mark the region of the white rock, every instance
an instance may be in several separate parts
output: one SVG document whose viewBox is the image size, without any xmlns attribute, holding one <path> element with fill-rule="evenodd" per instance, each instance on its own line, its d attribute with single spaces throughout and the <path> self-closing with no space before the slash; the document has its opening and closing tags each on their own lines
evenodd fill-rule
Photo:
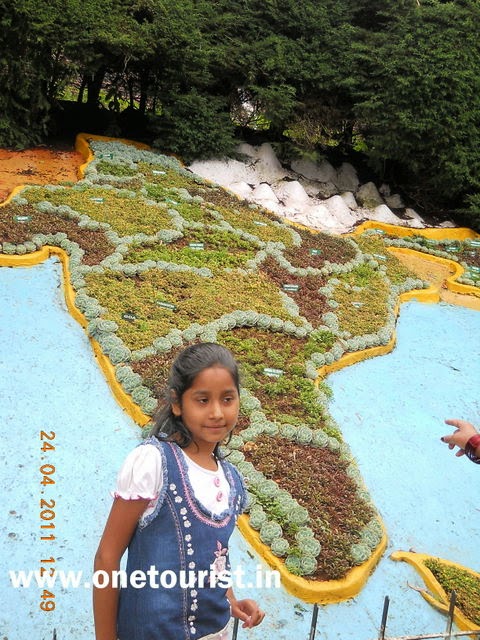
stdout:
<svg viewBox="0 0 480 640">
<path fill-rule="evenodd" d="M 278 199 L 269 184 L 265 183 L 261 183 L 261 184 L 254 188 L 250 196 L 256 200 L 272 200 L 278 203 Z"/>
<path fill-rule="evenodd" d="M 239 197 L 245 199 L 249 199 L 251 196 L 253 190 L 251 186 L 245 182 L 239 181 L 240 182 L 235 182 L 228 185 L 229 190 Z"/>
<path fill-rule="evenodd" d="M 334 182 L 337 175 L 337 173 L 335 169 L 328 161 L 324 160 L 318 166 L 318 180 L 321 182 Z"/>
<path fill-rule="evenodd" d="M 341 196 L 335 195 L 324 202 L 324 204 L 332 215 L 337 220 L 337 224 L 348 227 L 352 227 L 357 220 L 357 216 L 352 212 Z"/>
<path fill-rule="evenodd" d="M 419 214 L 412 208 L 406 208 L 404 213 L 407 218 L 419 220 L 423 222 L 423 220 Z"/>
<path fill-rule="evenodd" d="M 414 228 L 422 228 L 427 226 L 422 218 L 415 210 L 411 208 L 407 208 L 405 211 L 405 217 L 407 218 L 404 222 L 405 225 Z"/>
<path fill-rule="evenodd" d="M 280 201 L 288 208 L 300 209 L 309 204 L 309 196 L 301 184 L 297 181 L 283 181 L 276 184 L 275 194 Z"/>
<path fill-rule="evenodd" d="M 332 180 L 335 184 L 339 191 L 349 191 L 356 192 L 359 185 L 359 181 L 357 173 L 355 169 L 351 164 L 347 163 L 343 163 L 336 173 L 336 177 Z"/>
<path fill-rule="evenodd" d="M 269 143 L 264 143 L 259 148 L 257 154 L 258 159 L 255 165 L 255 170 L 258 177 L 258 182 L 264 182 L 271 183 L 280 180 L 288 175 L 288 171 L 283 167 L 277 158 L 273 149 Z"/>
<path fill-rule="evenodd" d="M 391 194 L 393 195 L 385 196 L 385 203 L 392 209 L 398 208 L 396 209 L 402 208 L 405 206 L 400 195 L 398 194 Z"/>
<path fill-rule="evenodd" d="M 300 177 L 298 180 L 309 196 L 323 199 L 328 198 L 338 193 L 338 189 L 332 182 L 328 182 L 324 183 L 306 179 Z"/>
<path fill-rule="evenodd" d="M 327 161 L 323 161 L 319 164 L 309 160 L 294 160 L 291 165 L 292 170 L 308 179 L 323 182 L 328 182 L 333 181 L 336 176 L 336 172 L 333 166 Z"/>
<path fill-rule="evenodd" d="M 369 182 L 360 186 L 356 194 L 356 199 L 362 206 L 373 209 L 377 206 L 384 204 L 383 199 L 378 190 L 376 186 L 373 182 Z"/>
<path fill-rule="evenodd" d="M 194 161 L 189 167 L 191 171 L 222 186 L 227 186 L 235 182 L 253 183 L 256 179 L 254 171 L 245 164 L 236 160 L 230 159 L 226 161 L 220 160 Z"/>
<path fill-rule="evenodd" d="M 401 225 L 403 221 L 391 211 L 387 205 L 383 204 L 378 206 L 371 212 L 369 217 L 373 220 L 397 225 Z"/>
<path fill-rule="evenodd" d="M 356 200 L 353 193 L 348 191 L 341 193 L 341 197 L 344 201 L 347 206 L 352 210 L 356 210 L 358 207 Z"/>
<path fill-rule="evenodd" d="M 257 159 L 257 149 L 253 146 L 247 143 L 240 143 L 237 148 L 237 152 L 250 158 Z"/>
<path fill-rule="evenodd" d="M 299 177 L 298 181 L 302 186 L 306 192 L 309 196 L 314 197 L 318 195 L 319 191 L 319 184 L 316 180 L 311 180 L 301 177 Z"/>
<path fill-rule="evenodd" d="M 265 208 L 270 210 L 276 213 L 281 213 L 281 208 L 278 200 L 269 184 L 262 183 L 254 188 L 250 195 L 249 199 L 259 204 Z"/>
<path fill-rule="evenodd" d="M 338 195 L 338 189 L 333 182 L 323 182 L 318 184 L 317 197 L 322 198 L 328 198 L 334 195 Z"/>
<path fill-rule="evenodd" d="M 439 227 L 446 228 L 454 228 L 458 226 L 459 225 L 457 225 L 451 221 L 445 221 L 440 224 L 439 223 Z"/>
<path fill-rule="evenodd" d="M 402 223 L 404 225 L 413 228 L 423 228 L 428 225 L 423 222 L 419 221 L 421 220 L 411 219 L 413 220 L 403 220 Z"/>
<path fill-rule="evenodd" d="M 324 204 L 318 204 L 305 209 L 303 213 L 297 218 L 295 216 L 295 220 L 300 222 L 300 217 L 304 220 L 303 224 L 321 229 L 332 229 L 337 227 L 338 223 L 334 216 Z"/>
</svg>

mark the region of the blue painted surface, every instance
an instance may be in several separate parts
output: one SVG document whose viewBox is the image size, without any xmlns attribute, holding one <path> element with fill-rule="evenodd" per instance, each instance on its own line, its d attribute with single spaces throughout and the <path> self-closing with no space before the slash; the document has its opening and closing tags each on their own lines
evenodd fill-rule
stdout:
<svg viewBox="0 0 480 640">
<path fill-rule="evenodd" d="M 57 569 L 84 571 L 84 580 L 90 579 L 92 561 L 111 501 L 108 491 L 114 486 L 116 471 L 124 456 L 136 443 L 139 430 L 115 401 L 97 364 L 83 329 L 67 312 L 60 284 L 60 263 L 50 260 L 34 268 L 0 269 L 0 380 L 2 439 L 0 474 L 3 499 L 0 552 L 0 638 L 11 640 L 51 640 L 56 627 L 59 640 L 87 640 L 93 637 L 91 617 L 91 590 L 54 588 L 56 609 L 48 613 L 40 610 L 42 588 L 14 589 L 9 585 L 8 570 L 36 570 L 42 566 L 40 560 L 55 557 Z M 55 520 L 43 521 L 40 517 L 41 498 L 54 502 Z M 55 450 L 41 453 L 41 430 L 55 433 Z M 56 470 L 50 476 L 56 484 L 41 486 L 41 464 L 52 464 Z M 41 541 L 39 536 L 53 532 L 57 536 L 55 541 Z M 55 523 L 55 530 L 41 530 L 40 525 Z"/>
<path fill-rule="evenodd" d="M 13 589 L 8 578 L 8 569 L 36 570 L 42 558 L 55 557 L 57 568 L 79 570 L 89 579 L 92 559 L 111 501 L 108 493 L 124 455 L 138 442 L 138 428 L 116 403 L 97 365 L 84 332 L 66 310 L 60 286 L 60 267 L 55 259 L 33 268 L 0 269 L 0 386 L 3 435 L 1 452 L 0 479 L 4 497 L 0 549 L 0 638 L 50 640 L 56 627 L 59 640 L 93 640 L 90 589 L 56 589 L 56 610 L 50 613 L 39 610 L 41 589 Z M 477 392 L 480 375 L 479 341 L 480 313 L 450 306 L 410 303 L 403 306 L 398 325 L 398 345 L 393 353 L 343 370 L 329 377 L 335 395 L 330 409 L 342 427 L 372 495 L 385 520 L 390 538 L 389 551 L 411 547 L 479 568 L 480 517 L 478 495 L 479 469 L 465 460 L 457 460 L 438 439 L 450 430 L 441 425 L 445 417 L 462 417 L 480 424 L 480 408 Z M 388 552 L 360 595 L 352 601 L 320 608 L 316 639 L 368 640 L 377 637 L 384 595 L 391 595 L 391 608 L 387 636 L 443 631 L 446 620 L 405 583 L 423 584 L 410 566 L 388 560 Z M 261 628 L 239 632 L 239 639 L 295 640 L 308 638 L 312 608 L 279 589 L 237 588 L 237 597 L 255 597 L 269 614 Z M 248 576 L 253 576 L 259 560 L 237 532 L 232 541 L 232 563 L 244 564 Z M 55 500 L 55 542 L 40 541 L 40 499 Z M 55 485 L 40 486 L 40 465 L 55 464 Z M 56 450 L 41 453 L 40 431 L 55 431 Z"/>
</svg>

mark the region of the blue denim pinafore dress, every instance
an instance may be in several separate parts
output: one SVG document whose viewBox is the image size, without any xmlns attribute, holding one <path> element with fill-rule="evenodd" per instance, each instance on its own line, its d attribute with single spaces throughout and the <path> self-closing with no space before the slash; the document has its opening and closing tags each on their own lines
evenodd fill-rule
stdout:
<svg viewBox="0 0 480 640">
<path fill-rule="evenodd" d="M 246 491 L 238 470 L 225 460 L 220 461 L 230 487 L 229 508 L 218 516 L 206 510 L 195 497 L 189 479 L 184 456 L 178 445 L 151 437 L 141 444 L 154 444 L 162 454 L 163 486 L 155 511 L 140 520 L 128 548 L 127 572 L 128 584 L 120 592 L 117 632 L 119 640 L 193 640 L 221 630 L 230 619 L 230 607 L 226 595 L 228 583 L 224 580 L 215 581 L 215 577 L 230 569 L 228 554 L 228 543 L 238 517 L 245 507 Z M 146 581 L 139 578 L 135 586 L 135 575 L 145 577 Z M 143 573 L 132 575 L 136 570 Z"/>
</svg>

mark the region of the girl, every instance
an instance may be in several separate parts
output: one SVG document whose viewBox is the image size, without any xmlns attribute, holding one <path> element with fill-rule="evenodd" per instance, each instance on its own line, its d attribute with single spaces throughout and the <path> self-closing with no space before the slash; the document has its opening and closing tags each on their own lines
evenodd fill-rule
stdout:
<svg viewBox="0 0 480 640">
<path fill-rule="evenodd" d="M 238 470 L 220 457 L 219 444 L 230 434 L 236 423 L 239 410 L 239 376 L 237 364 L 228 349 L 213 343 L 202 343 L 188 347 L 180 353 L 171 368 L 164 407 L 155 420 L 152 436 L 130 453 L 118 475 L 114 502 L 95 559 L 95 571 L 101 570 L 110 576 L 119 568 L 120 559 L 128 545 L 127 583 L 119 590 L 113 585 L 94 589 L 94 611 L 96 640 L 207 640 L 227 640 L 230 615 L 242 619 L 244 627 L 254 627 L 263 620 L 264 614 L 253 599 L 236 600 L 228 580 L 228 542 L 238 516 L 245 506 L 246 492 Z"/>
</svg>

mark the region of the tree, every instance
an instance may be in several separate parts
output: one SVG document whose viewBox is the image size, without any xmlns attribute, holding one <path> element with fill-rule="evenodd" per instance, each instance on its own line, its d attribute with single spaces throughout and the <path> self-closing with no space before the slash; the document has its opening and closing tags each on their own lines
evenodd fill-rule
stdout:
<svg viewBox="0 0 480 640">
<path fill-rule="evenodd" d="M 45 134 L 48 120 L 49 104 L 46 95 L 50 63 L 50 52 L 40 36 L 37 27 L 31 23 L 32 6 L 30 0 L 0 0 L 0 87 L 0 145 L 20 148 L 34 142 L 39 142 Z M 39 1 L 39 8 L 45 10 L 45 6 Z"/>
<path fill-rule="evenodd" d="M 356 47 L 357 57 L 356 114 L 366 143 L 368 156 L 377 168 L 388 165 L 401 175 L 421 202 L 430 206 L 450 206 L 470 192 L 480 187 L 480 56 L 480 42 L 477 37 L 480 9 L 478 1 L 446 2 L 426 0 L 420 3 L 412 2 L 408 10 L 400 13 L 391 12 L 383 31 L 363 30 Z"/>
</svg>

